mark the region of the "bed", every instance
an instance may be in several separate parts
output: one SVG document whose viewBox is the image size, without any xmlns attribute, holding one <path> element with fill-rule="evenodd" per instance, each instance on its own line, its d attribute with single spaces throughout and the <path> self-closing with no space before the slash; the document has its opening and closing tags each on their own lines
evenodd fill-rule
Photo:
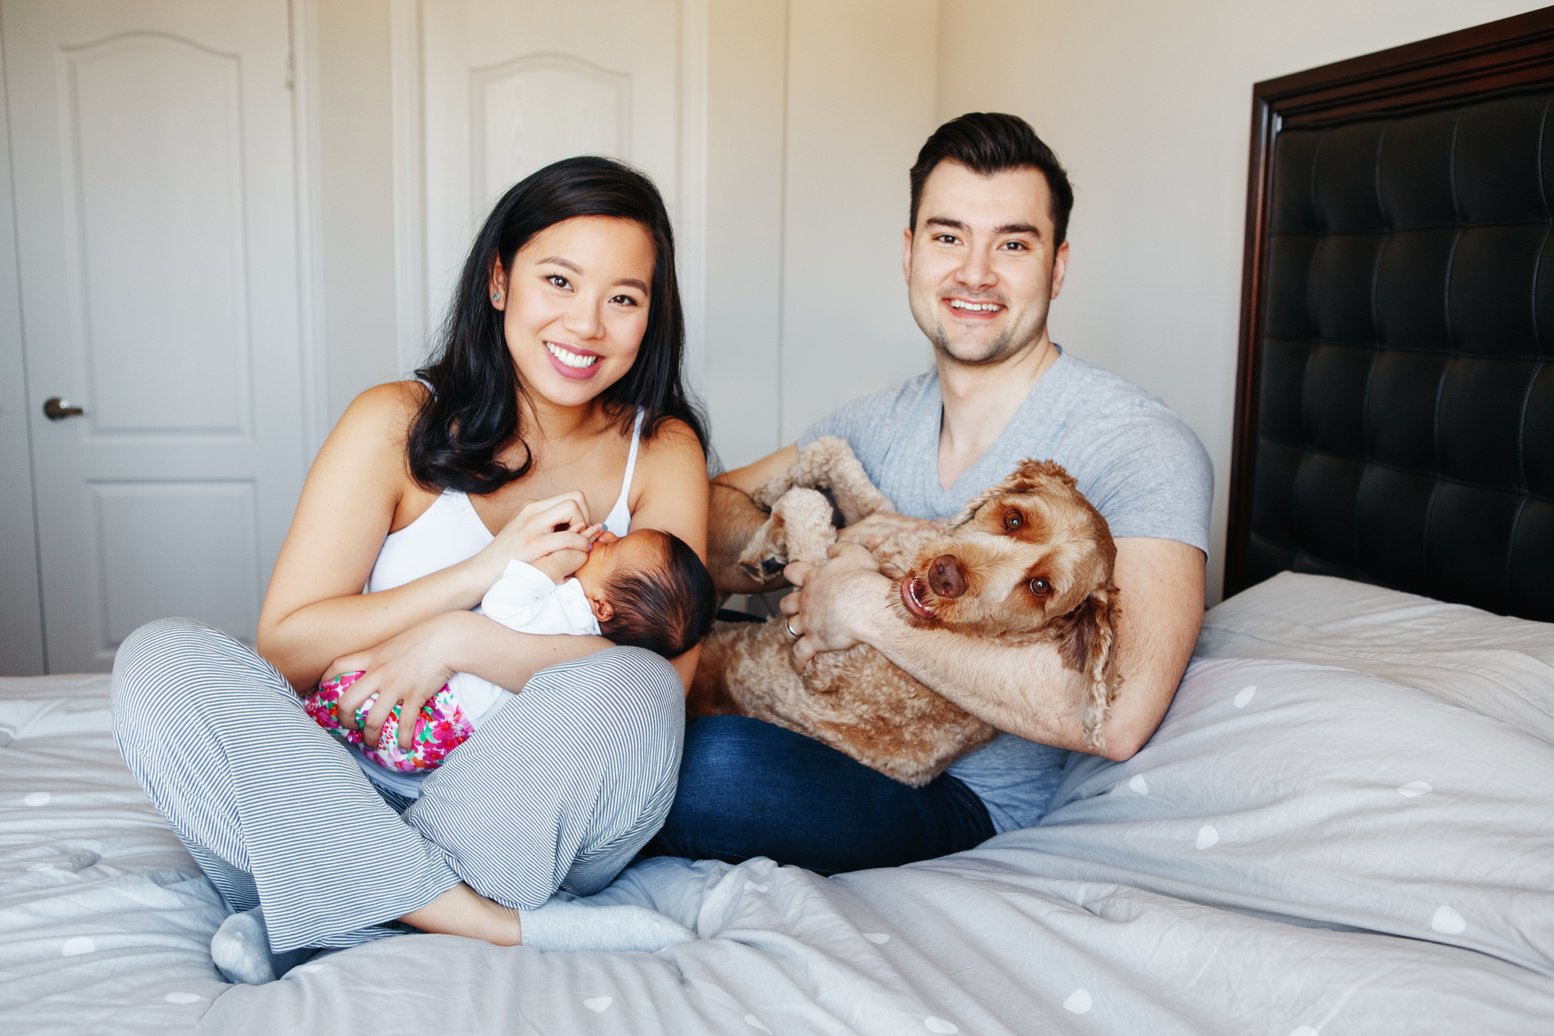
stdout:
<svg viewBox="0 0 1554 1036">
<path fill-rule="evenodd" d="M 1193 662 L 1161 730 L 1130 762 L 1076 756 L 1044 822 L 944 860 L 827 878 L 769 862 L 640 861 L 600 896 L 652 906 L 694 928 L 701 939 L 654 954 L 549 954 L 415 934 L 321 956 L 267 986 L 227 986 L 210 963 L 207 941 L 225 913 L 216 895 L 129 777 L 110 743 L 104 675 L 0 679 L 0 1024 L 16 1032 L 337 1032 L 796 1033 L 1525 1033 L 1551 1031 L 1554 990 L 1554 556 L 1554 264 L 1543 264 L 1554 169 L 1541 166 L 1554 94 L 1554 17 L 1538 14 L 1257 86 L 1255 94 L 1246 301 L 1227 579 L 1235 594 L 1209 611 Z M 1449 194 L 1486 166 L 1488 213 L 1453 210 L 1447 226 L 1426 175 L 1422 226 L 1395 226 L 1389 146 L 1401 139 L 1408 171 L 1445 175 Z M 1399 281 L 1405 304 L 1356 290 Z"/>
</svg>

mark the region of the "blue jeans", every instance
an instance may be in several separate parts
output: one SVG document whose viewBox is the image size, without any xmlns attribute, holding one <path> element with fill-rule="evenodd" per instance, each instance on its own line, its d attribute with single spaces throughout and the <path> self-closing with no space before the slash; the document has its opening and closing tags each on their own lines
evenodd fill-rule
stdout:
<svg viewBox="0 0 1554 1036">
<path fill-rule="evenodd" d="M 711 715 L 687 726 L 678 788 L 665 825 L 643 853 L 736 862 L 760 855 L 825 874 L 901 864 L 944 855 L 976 846 L 996 833 L 981 800 L 959 779 L 945 774 L 917 790 L 870 770 L 839 751 L 778 726 L 745 717 Z"/>
</svg>

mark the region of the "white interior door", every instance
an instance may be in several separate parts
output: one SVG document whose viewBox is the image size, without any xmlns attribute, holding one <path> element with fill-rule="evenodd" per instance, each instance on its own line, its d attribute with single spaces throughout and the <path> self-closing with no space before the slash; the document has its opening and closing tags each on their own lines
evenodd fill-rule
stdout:
<svg viewBox="0 0 1554 1036">
<path fill-rule="evenodd" d="M 410 0 L 396 9 L 401 32 L 414 33 L 420 42 L 396 71 L 396 82 L 415 98 L 401 110 L 397 133 L 419 136 L 418 146 L 402 149 L 403 160 L 425 163 L 408 181 L 422 184 L 423 211 L 410 213 L 402 248 L 421 240 L 425 261 L 411 264 L 401 291 L 418 295 L 419 306 L 402 335 L 401 359 L 407 366 L 421 362 L 427 329 L 439 325 L 473 235 L 497 198 L 518 179 L 553 161 L 578 154 L 603 154 L 626 160 L 651 175 L 664 195 L 677 229 L 682 284 L 699 285 L 700 229 L 693 214 L 700 180 L 683 172 L 697 126 L 692 116 L 704 55 L 682 55 L 688 20 L 705 19 L 704 11 L 687 14 L 681 0 L 576 0 L 563 4 L 530 0 Z M 689 308 L 697 305 L 693 286 L 686 294 Z"/>
<path fill-rule="evenodd" d="M 46 660 L 50 672 L 105 670 L 122 638 L 145 619 L 174 614 L 195 616 L 251 641 L 263 592 L 306 468 L 301 425 L 297 235 L 287 0 L 0 0 L 35 491 L 38 511 Z M 46 400 L 57 399 L 84 412 L 51 420 L 43 414 Z"/>
</svg>

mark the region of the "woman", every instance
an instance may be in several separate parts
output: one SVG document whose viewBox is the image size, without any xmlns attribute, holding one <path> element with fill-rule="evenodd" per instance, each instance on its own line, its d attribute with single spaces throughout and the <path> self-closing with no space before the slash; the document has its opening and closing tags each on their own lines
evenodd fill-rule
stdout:
<svg viewBox="0 0 1554 1036">
<path fill-rule="evenodd" d="M 665 932 L 618 930 L 665 920 L 626 908 L 541 907 L 559 888 L 585 895 L 605 886 L 659 826 L 672 798 L 683 730 L 682 692 L 695 666 L 694 650 L 673 662 L 594 638 L 521 635 L 471 611 L 511 557 L 526 561 L 562 549 L 586 549 L 591 515 L 621 535 L 629 524 L 672 531 L 704 557 L 706 533 L 705 433 L 680 381 L 684 332 L 668 217 L 658 192 L 643 175 L 605 158 L 575 158 L 546 167 L 508 191 L 488 218 L 468 255 L 435 360 L 413 380 L 367 390 L 344 413 L 311 469 L 261 611 L 258 655 L 220 632 L 189 620 L 167 620 L 139 629 L 122 647 L 113 672 L 115 736 L 134 774 L 235 912 L 212 943 L 215 959 L 241 979 L 263 981 L 272 962 L 251 944 L 267 923 L 269 951 L 346 946 L 383 935 L 394 920 L 422 930 L 540 946 L 664 944 Z M 336 672 L 367 670 L 340 702 L 345 717 L 377 692 L 362 732 L 372 744 L 394 704 L 410 717 L 455 672 L 471 672 L 505 688 L 524 688 L 423 783 L 415 801 L 374 789 L 350 755 L 306 716 L 294 692 Z"/>
</svg>

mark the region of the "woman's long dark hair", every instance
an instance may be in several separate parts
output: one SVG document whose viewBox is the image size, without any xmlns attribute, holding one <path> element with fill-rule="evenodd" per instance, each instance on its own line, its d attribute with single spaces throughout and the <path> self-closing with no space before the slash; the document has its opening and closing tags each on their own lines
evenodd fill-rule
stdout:
<svg viewBox="0 0 1554 1036">
<path fill-rule="evenodd" d="M 527 474 L 534 460 L 526 445 L 523 463 L 511 468 L 499 460 L 500 451 L 525 435 L 516 399 L 522 388 L 503 332 L 503 313 L 494 308 L 487 293 L 493 260 L 510 270 L 516 252 L 536 234 L 564 220 L 589 215 L 636 221 L 652 237 L 655 255 L 648 318 L 638 355 L 629 372 L 599 395 L 606 413 L 618 418 L 623 435 L 629 434 L 639 406 L 645 412 L 643 436 L 650 439 L 667 418 L 679 418 L 694 431 L 705 453 L 709 446 L 703 417 L 682 383 L 685 324 L 677 284 L 672 228 L 660 193 L 645 175 L 619 162 L 593 156 L 565 159 L 540 169 L 511 188 L 496 205 L 471 246 L 432 362 L 415 373 L 432 387 L 410 428 L 407 449 L 410 472 L 427 489 L 449 488 L 473 494 L 490 493 Z"/>
</svg>

